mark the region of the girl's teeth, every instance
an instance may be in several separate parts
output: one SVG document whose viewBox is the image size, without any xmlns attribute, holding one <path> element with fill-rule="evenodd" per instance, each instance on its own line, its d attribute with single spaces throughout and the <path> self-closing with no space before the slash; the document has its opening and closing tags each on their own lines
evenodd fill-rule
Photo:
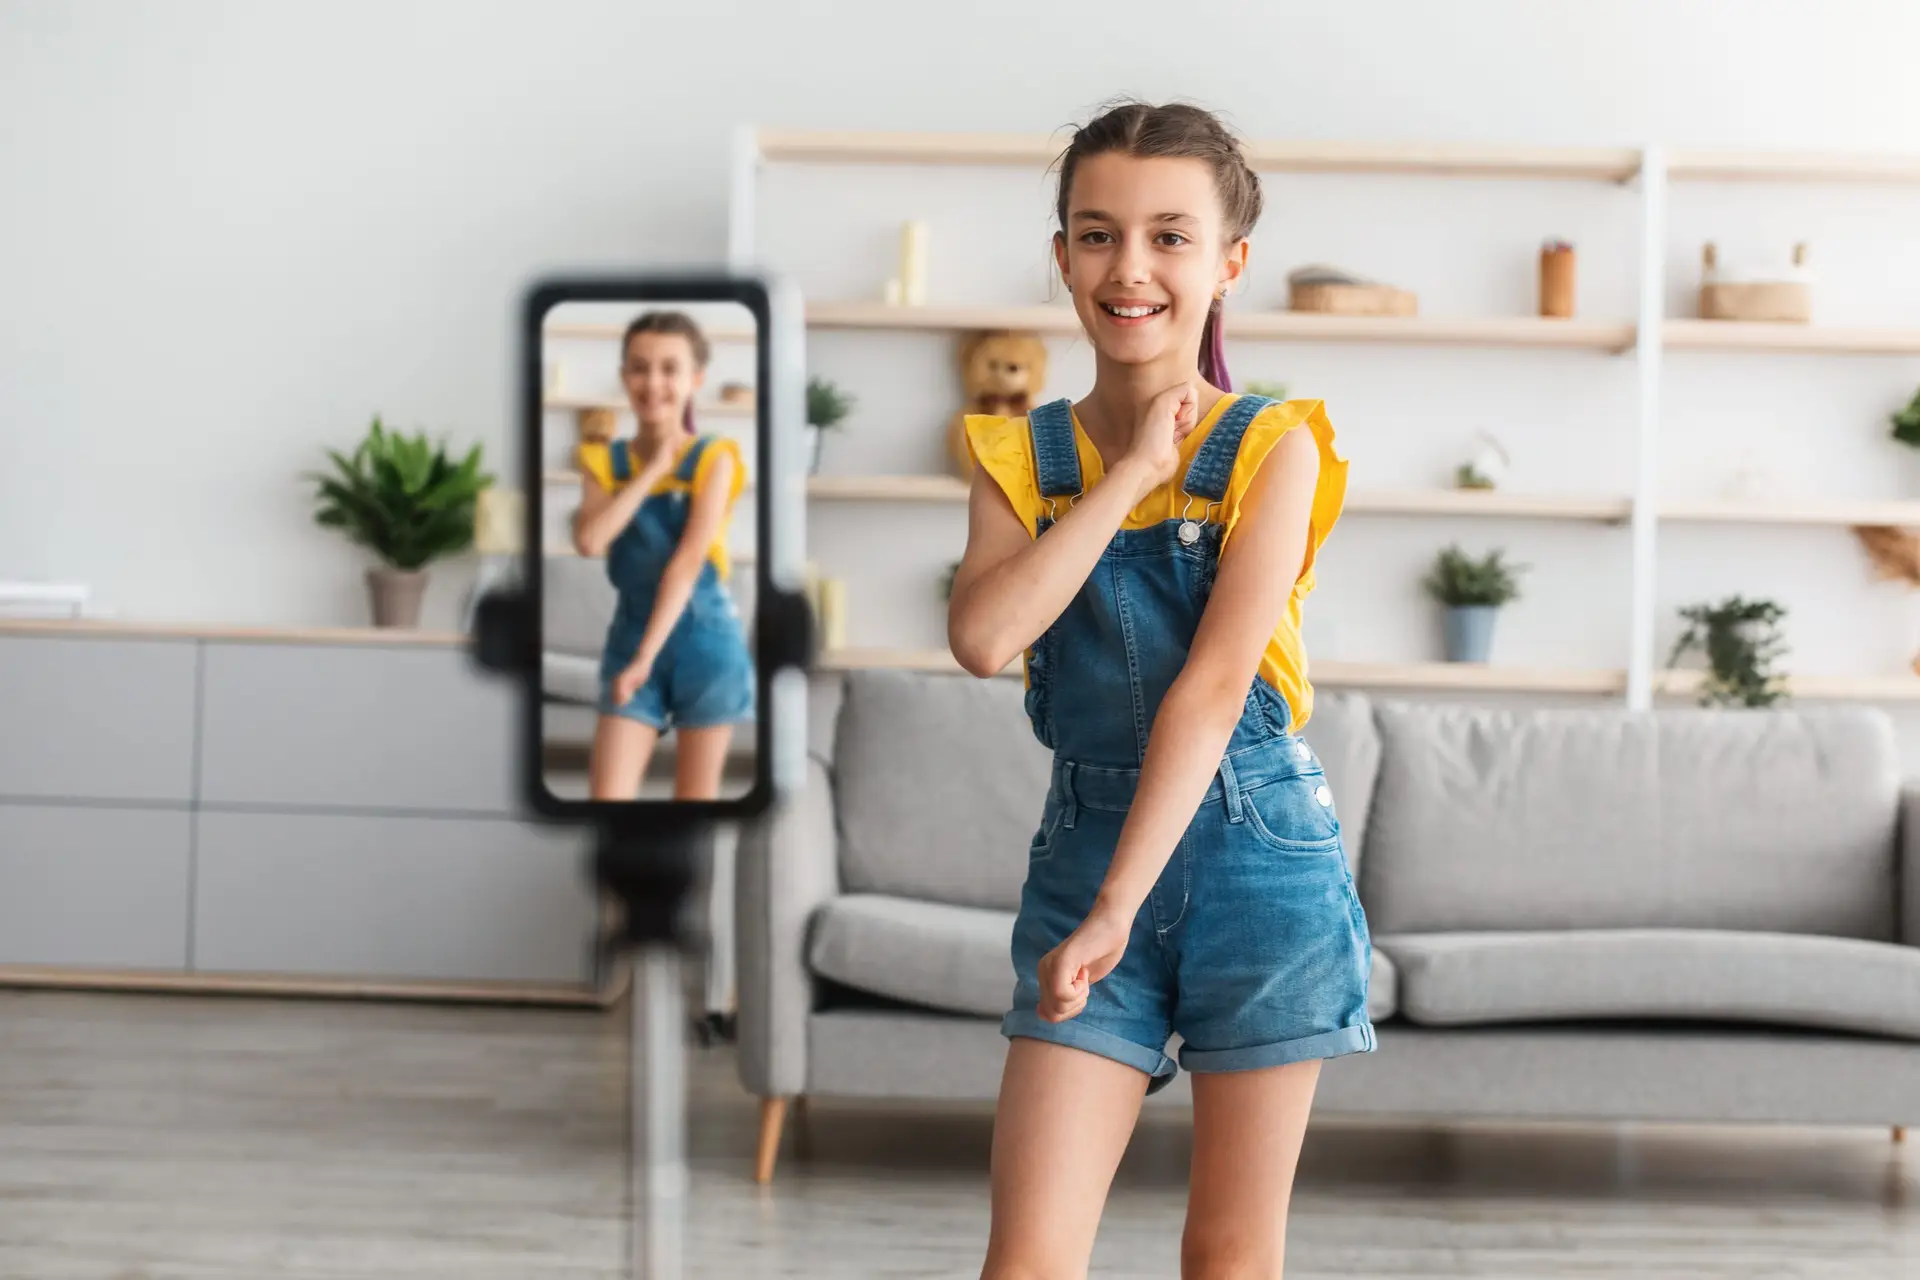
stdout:
<svg viewBox="0 0 1920 1280">
<path fill-rule="evenodd" d="M 1109 306 L 1105 309 L 1115 316 L 1125 318 L 1139 318 L 1156 313 L 1163 308 L 1148 306 L 1126 307 Z"/>
</svg>

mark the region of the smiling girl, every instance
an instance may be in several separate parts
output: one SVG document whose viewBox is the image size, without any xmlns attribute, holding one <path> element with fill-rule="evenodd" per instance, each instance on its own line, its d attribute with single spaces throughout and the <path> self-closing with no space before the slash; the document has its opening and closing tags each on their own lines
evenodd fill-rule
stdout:
<svg viewBox="0 0 1920 1280">
<path fill-rule="evenodd" d="M 1193 1092 L 1193 1153 L 1183 1276 L 1280 1276 L 1291 1185 L 1322 1059 L 1376 1047 L 1366 1005 L 1371 946 L 1322 766 L 1300 733 L 1313 706 L 1300 625 L 1316 554 L 1340 513 L 1347 474 L 1321 403 L 1231 395 L 1223 357 L 1219 310 L 1245 269 L 1262 193 L 1235 140 L 1215 117 L 1193 106 L 1122 104 L 1079 129 L 1061 159 L 1054 255 L 1096 356 L 1095 384 L 1081 401 L 1044 404 L 1025 418 L 971 417 L 966 430 L 976 460 L 967 548 L 952 589 L 948 631 L 953 654 L 972 675 L 992 677 L 1025 652 L 1028 717 L 1055 762 L 1013 936 L 1015 988 L 992 1153 L 992 1226 L 984 1277 L 1084 1275 L 1108 1188 L 1146 1094 L 1168 1084 L 1178 1068 L 1164 1050 L 1176 1033 Z"/>
<path fill-rule="evenodd" d="M 601 663 L 601 700 L 588 770 L 592 799 L 633 800 L 659 738 L 669 728 L 677 733 L 675 799 L 709 799 L 717 797 L 734 725 L 754 715 L 754 674 L 739 612 L 728 589 L 727 522 L 745 479 L 738 446 L 731 439 L 694 433 L 691 405 L 708 365 L 709 343 L 694 321 L 679 312 L 655 312 L 634 319 L 621 342 L 621 380 L 638 425 L 634 438 L 581 446 L 582 493 L 574 528 L 575 547 L 582 555 L 603 556 L 618 598 Z"/>
</svg>

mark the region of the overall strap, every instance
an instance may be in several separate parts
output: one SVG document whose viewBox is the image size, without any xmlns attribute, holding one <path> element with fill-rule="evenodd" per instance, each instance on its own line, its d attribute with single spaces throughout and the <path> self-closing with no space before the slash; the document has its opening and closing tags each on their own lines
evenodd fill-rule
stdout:
<svg viewBox="0 0 1920 1280">
<path fill-rule="evenodd" d="M 675 478 L 690 485 L 696 475 L 700 460 L 705 451 L 713 441 L 712 436 L 699 436 L 689 447 L 674 473 Z"/>
<path fill-rule="evenodd" d="M 1083 484 L 1069 399 L 1062 398 L 1033 407 L 1028 416 L 1036 468 L 1036 480 L 1041 497 L 1048 500 L 1079 497 Z"/>
<path fill-rule="evenodd" d="M 1211 430 L 1195 455 L 1184 480 L 1184 491 L 1188 496 L 1202 499 L 1210 504 L 1223 501 L 1227 493 L 1241 442 L 1247 429 L 1258 414 L 1277 401 L 1254 395 L 1242 395 L 1235 399 Z"/>
<path fill-rule="evenodd" d="M 607 444 L 611 473 L 616 483 L 625 483 L 633 478 L 632 464 L 631 441 L 624 439 L 615 439 Z"/>
</svg>

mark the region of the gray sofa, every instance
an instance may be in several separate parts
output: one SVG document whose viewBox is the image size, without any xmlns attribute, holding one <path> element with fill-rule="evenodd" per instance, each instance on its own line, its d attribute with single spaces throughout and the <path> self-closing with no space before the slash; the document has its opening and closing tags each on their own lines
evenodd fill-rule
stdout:
<svg viewBox="0 0 1920 1280">
<path fill-rule="evenodd" d="M 1317 1113 L 1400 1117 L 1775 1122 L 1901 1126 L 1920 1120 L 1920 794 L 1901 787 L 1890 721 L 1874 709 L 1751 711 L 1504 710 L 1390 702 L 1323 690 L 1305 735 L 1324 761 L 1375 942 L 1371 997 L 1379 1050 L 1330 1063 L 1319 1085 Z M 1047 755 L 1027 730 L 1018 681 L 867 671 L 813 678 L 808 788 L 792 804 L 741 834 L 736 907 L 740 1075 L 764 1104 L 758 1177 L 770 1178 L 789 1099 L 808 1095 L 933 1100 L 994 1098 L 1006 1047 L 997 1024 L 1011 994 L 1010 929 L 1047 780 Z M 1187 1095 L 1185 1073 L 1148 1105 L 1178 1105 Z"/>
</svg>

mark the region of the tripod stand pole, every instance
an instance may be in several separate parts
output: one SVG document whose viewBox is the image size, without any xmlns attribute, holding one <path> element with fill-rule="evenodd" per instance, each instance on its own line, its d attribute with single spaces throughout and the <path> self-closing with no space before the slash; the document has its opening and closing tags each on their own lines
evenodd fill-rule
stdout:
<svg viewBox="0 0 1920 1280">
<path fill-rule="evenodd" d="M 681 950 L 666 940 L 645 945 L 637 952 L 631 1002 L 629 1198 L 631 1233 L 631 1273 L 636 1280 L 679 1280 L 682 1276 L 687 1177 L 684 1146 L 686 1119 L 684 1036 L 685 1021 Z"/>
</svg>

